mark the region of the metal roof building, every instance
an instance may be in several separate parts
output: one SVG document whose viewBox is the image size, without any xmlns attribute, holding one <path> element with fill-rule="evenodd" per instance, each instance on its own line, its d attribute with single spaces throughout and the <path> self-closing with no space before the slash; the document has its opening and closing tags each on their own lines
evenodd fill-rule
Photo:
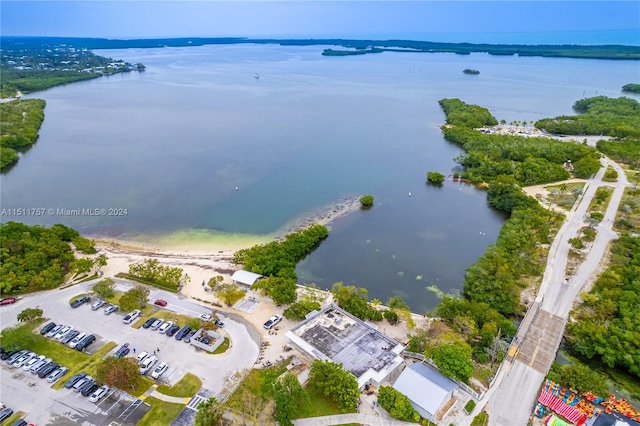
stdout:
<svg viewBox="0 0 640 426">
<path fill-rule="evenodd" d="M 243 270 L 239 270 L 234 272 L 231 278 L 237 284 L 241 284 L 249 286 L 253 285 L 257 281 L 263 277 L 262 275 Z"/>
<path fill-rule="evenodd" d="M 453 396 L 453 391 L 458 387 L 456 383 L 442 375 L 440 372 L 422 363 L 415 363 L 405 368 L 392 387 L 407 396 L 418 413 L 423 417 L 432 421 L 436 421 L 436 416 L 441 406 Z"/>
</svg>

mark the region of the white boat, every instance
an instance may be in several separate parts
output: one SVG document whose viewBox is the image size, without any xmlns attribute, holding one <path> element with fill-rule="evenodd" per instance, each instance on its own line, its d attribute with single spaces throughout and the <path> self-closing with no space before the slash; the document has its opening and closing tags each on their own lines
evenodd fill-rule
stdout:
<svg viewBox="0 0 640 426">
<path fill-rule="evenodd" d="M 255 73 L 254 76 L 255 79 L 259 79 L 260 77 L 258 73 Z"/>
</svg>

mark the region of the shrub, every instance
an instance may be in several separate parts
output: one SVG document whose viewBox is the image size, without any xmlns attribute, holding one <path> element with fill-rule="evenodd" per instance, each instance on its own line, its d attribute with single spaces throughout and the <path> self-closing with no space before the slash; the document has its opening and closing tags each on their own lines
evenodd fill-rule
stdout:
<svg viewBox="0 0 640 426">
<path fill-rule="evenodd" d="M 440 184 L 445 181 L 445 176 L 442 174 L 438 172 L 433 171 L 429 171 L 427 174 L 427 180 L 432 183 L 436 184 Z"/>
<path fill-rule="evenodd" d="M 371 195 L 365 195 L 361 197 L 360 197 L 359 201 L 360 201 L 362 209 L 363 208 L 369 208 L 373 206 L 374 201 L 374 197 Z"/>
</svg>

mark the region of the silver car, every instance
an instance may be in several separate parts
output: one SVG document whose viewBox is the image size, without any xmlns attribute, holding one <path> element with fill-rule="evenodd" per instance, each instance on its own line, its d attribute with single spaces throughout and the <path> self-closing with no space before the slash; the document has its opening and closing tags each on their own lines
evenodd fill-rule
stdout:
<svg viewBox="0 0 640 426">
<path fill-rule="evenodd" d="M 111 305 L 104 309 L 104 313 L 105 315 L 109 315 L 114 312 L 118 310 L 119 309 L 118 306 L 112 305 Z"/>
<path fill-rule="evenodd" d="M 150 327 L 150 329 L 155 331 L 156 330 L 164 323 L 164 321 L 160 319 L 157 319 Z"/>
<path fill-rule="evenodd" d="M 89 398 L 89 402 L 97 403 L 100 399 L 106 395 L 109 390 L 109 388 L 107 385 L 103 385 L 93 392 Z"/>
<path fill-rule="evenodd" d="M 46 357 L 43 355 L 39 355 L 33 358 L 29 361 L 22 367 L 24 371 L 29 371 L 33 365 L 40 361 L 45 359 Z"/>
<path fill-rule="evenodd" d="M 65 374 L 69 371 L 69 369 L 65 367 L 59 367 L 47 376 L 47 381 L 48 383 L 52 383 L 58 380 Z"/>
</svg>

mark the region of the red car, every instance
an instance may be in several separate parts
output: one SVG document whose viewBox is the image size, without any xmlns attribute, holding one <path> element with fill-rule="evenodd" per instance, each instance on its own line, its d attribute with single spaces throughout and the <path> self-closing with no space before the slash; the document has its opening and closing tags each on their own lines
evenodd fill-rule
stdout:
<svg viewBox="0 0 640 426">
<path fill-rule="evenodd" d="M 0 305 L 6 305 L 15 303 L 17 299 L 15 298 L 2 298 L 4 299 L 0 299 Z"/>
<path fill-rule="evenodd" d="M 161 299 L 157 299 L 154 303 L 156 305 L 161 306 L 163 307 L 167 305 L 167 301 Z"/>
</svg>

